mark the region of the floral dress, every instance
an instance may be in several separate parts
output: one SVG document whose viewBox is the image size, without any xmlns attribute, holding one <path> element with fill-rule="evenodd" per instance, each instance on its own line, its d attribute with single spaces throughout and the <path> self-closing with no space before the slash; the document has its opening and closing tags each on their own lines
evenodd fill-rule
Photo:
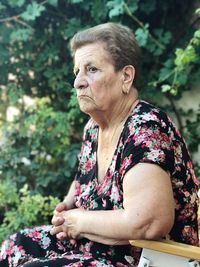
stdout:
<svg viewBox="0 0 200 267">
<path fill-rule="evenodd" d="M 183 139 L 171 120 L 165 113 L 146 102 L 140 101 L 132 111 L 125 123 L 122 131 L 115 151 L 102 183 L 98 183 L 97 174 L 97 164 L 98 126 L 91 118 L 84 129 L 83 141 L 79 157 L 79 166 L 77 174 L 75 178 L 76 184 L 76 192 L 74 201 L 77 208 L 81 207 L 87 210 L 108 210 L 123 209 L 123 189 L 122 185 L 124 176 L 128 170 L 138 163 L 150 163 L 158 165 L 170 174 L 174 196 L 175 206 L 175 222 L 173 227 L 168 236 L 163 238 L 171 239 L 176 241 L 193 245 L 198 245 L 197 202 L 197 180 L 195 176 L 190 157 Z M 76 245 L 72 245 L 67 241 L 60 241 L 50 235 L 49 232 L 51 226 L 41 226 L 23 230 L 18 233 L 11 236 L 3 242 L 1 250 L 0 266 L 4 267 L 8 266 L 13 267 L 19 266 L 28 267 L 63 267 L 67 266 L 80 267 L 84 266 L 86 267 L 99 266 L 122 267 L 135 266 L 138 259 L 137 254 L 138 250 L 130 245 L 110 246 L 84 239 L 79 240 Z"/>
</svg>

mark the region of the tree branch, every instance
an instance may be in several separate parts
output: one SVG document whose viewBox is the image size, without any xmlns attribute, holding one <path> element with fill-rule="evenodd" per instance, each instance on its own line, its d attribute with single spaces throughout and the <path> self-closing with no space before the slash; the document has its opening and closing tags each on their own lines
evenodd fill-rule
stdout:
<svg viewBox="0 0 200 267">
<path fill-rule="evenodd" d="M 3 22 L 1 23 L 7 22 L 14 21 L 26 27 L 33 29 L 29 24 L 22 20 L 20 18 L 23 13 L 23 12 L 17 15 L 1 19 L 0 18 L 0 23 Z M 44 0 L 44 1 L 39 4 L 41 5 L 45 5 L 48 1 L 49 0 Z"/>
<path fill-rule="evenodd" d="M 172 109 L 172 110 L 174 113 L 177 119 L 179 131 L 180 131 L 181 135 L 183 134 L 183 127 L 184 129 L 181 117 L 175 105 L 174 100 L 170 94 L 166 94 L 167 97 L 171 105 Z"/>
<path fill-rule="evenodd" d="M 21 15 L 14 15 L 16 16 L 9 17 L 2 19 L 0 19 L 0 22 L 7 22 L 18 19 L 20 16 Z"/>
<path fill-rule="evenodd" d="M 123 4 L 125 11 L 129 17 L 130 16 L 141 28 L 143 28 L 145 31 L 146 29 L 143 23 L 136 17 L 132 14 L 128 6 L 124 1 Z M 165 48 L 165 46 L 159 42 L 157 40 L 150 32 L 148 32 L 150 39 L 159 47 L 164 50 Z"/>
</svg>

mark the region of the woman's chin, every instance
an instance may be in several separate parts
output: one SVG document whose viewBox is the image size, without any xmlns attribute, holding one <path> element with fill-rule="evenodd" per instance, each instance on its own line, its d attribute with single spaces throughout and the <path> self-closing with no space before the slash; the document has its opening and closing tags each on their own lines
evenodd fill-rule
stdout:
<svg viewBox="0 0 200 267">
<path fill-rule="evenodd" d="M 82 104 L 79 103 L 80 110 L 85 113 L 90 115 L 92 112 L 93 110 L 94 112 L 94 106 L 92 109 L 91 105 L 80 103 Z"/>
</svg>

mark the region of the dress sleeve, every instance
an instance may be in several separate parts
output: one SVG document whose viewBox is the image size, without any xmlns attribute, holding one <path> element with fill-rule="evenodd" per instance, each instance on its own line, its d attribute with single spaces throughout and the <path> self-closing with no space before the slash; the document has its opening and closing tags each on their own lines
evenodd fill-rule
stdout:
<svg viewBox="0 0 200 267">
<path fill-rule="evenodd" d="M 162 124 L 154 121 L 150 121 L 143 123 L 138 124 L 140 125 L 135 125 L 129 124 L 127 129 L 128 133 L 127 138 L 125 142 L 122 158 L 120 172 L 123 177 L 127 171 L 135 165 L 139 163 L 150 163 L 158 165 L 166 171 L 170 172 L 172 174 L 174 170 L 174 155 L 173 142 L 172 138 L 174 134 L 173 130 L 168 127 L 163 127 Z"/>
</svg>

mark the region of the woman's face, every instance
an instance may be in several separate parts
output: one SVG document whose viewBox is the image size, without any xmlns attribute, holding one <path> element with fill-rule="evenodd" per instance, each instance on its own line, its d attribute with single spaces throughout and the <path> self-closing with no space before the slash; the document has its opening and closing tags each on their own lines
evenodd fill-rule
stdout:
<svg viewBox="0 0 200 267">
<path fill-rule="evenodd" d="M 83 112 L 87 113 L 90 115 L 100 112 L 109 113 L 113 109 L 114 105 L 118 105 L 120 103 L 122 96 L 122 83 L 123 79 L 121 71 L 116 72 L 112 63 L 111 57 L 104 47 L 104 44 L 100 43 L 95 43 L 86 45 L 76 50 L 74 58 L 74 72 L 76 77 L 74 82 L 74 86 L 77 92 L 77 97 L 80 108 Z"/>
</svg>

